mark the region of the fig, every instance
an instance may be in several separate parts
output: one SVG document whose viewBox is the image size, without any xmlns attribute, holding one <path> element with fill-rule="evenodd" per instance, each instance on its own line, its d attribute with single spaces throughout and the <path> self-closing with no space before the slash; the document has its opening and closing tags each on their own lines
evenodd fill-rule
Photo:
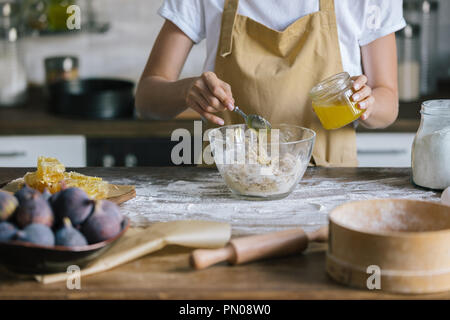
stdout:
<svg viewBox="0 0 450 320">
<path fill-rule="evenodd" d="M 56 245 L 69 247 L 84 246 L 88 244 L 86 239 L 83 234 L 72 226 L 70 219 L 66 217 L 63 221 L 64 226 L 57 230 L 55 237 L 55 243 Z"/>
<path fill-rule="evenodd" d="M 0 222 L 8 220 L 12 215 L 16 209 L 18 205 L 18 202 L 16 198 L 12 195 L 6 192 L 2 191 L 0 191 Z"/>
<path fill-rule="evenodd" d="M 8 241 L 13 239 L 16 235 L 18 230 L 16 228 L 14 225 L 8 222 L 1 222 L 0 225 L 0 242 Z"/>
<path fill-rule="evenodd" d="M 24 229 L 17 232 L 17 240 L 19 241 L 32 243 L 37 245 L 50 246 L 54 246 L 55 242 L 55 238 L 53 233 L 51 229 L 47 226 L 42 224 L 34 223 L 29 225 Z"/>
<path fill-rule="evenodd" d="M 33 193 L 31 197 L 21 201 L 19 199 L 19 205 L 16 210 L 15 215 L 15 219 L 16 223 L 19 228 L 24 228 L 30 224 L 37 223 L 45 225 L 49 227 L 53 225 L 54 220 L 54 216 L 51 208 L 49 204 L 42 196 L 38 191 L 37 193 Z"/>
<path fill-rule="evenodd" d="M 73 226 L 78 226 L 82 224 L 92 212 L 94 205 L 94 200 L 91 200 L 86 193 L 86 192 L 79 188 L 68 188 L 55 195 L 51 202 L 56 218 L 59 224 L 62 224 L 63 219 L 68 216 Z"/>
<path fill-rule="evenodd" d="M 53 209 L 53 204 L 56 200 L 58 196 L 59 196 L 61 192 L 57 192 L 53 194 L 52 194 L 50 198 L 49 197 L 48 201 L 52 207 Z"/>
<path fill-rule="evenodd" d="M 14 194 L 17 199 L 19 203 L 19 204 L 24 201 L 31 198 L 34 194 L 40 194 L 39 191 L 32 188 L 25 184 L 21 189 Z"/>
<path fill-rule="evenodd" d="M 113 219 L 119 223 L 122 223 L 123 219 L 123 215 L 121 214 L 119 206 L 113 202 L 106 200 L 97 200 L 99 201 L 95 201 L 95 208 L 94 212 L 97 212 L 97 214 L 108 214 L 111 219 Z"/>
<path fill-rule="evenodd" d="M 49 189 L 45 188 L 42 194 L 42 198 L 43 196 L 44 200 L 49 201 L 50 201 L 50 200 L 52 196 L 52 194 L 47 190 Z"/>
<path fill-rule="evenodd" d="M 114 203 L 107 200 L 99 200 L 95 202 L 94 210 L 82 226 L 82 232 L 90 244 L 101 242 L 112 238 L 120 233 L 123 219 L 118 206 Z"/>
</svg>

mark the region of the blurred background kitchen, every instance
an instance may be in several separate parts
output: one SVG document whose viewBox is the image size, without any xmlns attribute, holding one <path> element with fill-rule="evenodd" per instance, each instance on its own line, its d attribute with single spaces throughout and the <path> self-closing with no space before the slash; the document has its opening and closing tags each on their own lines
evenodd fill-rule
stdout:
<svg viewBox="0 0 450 320">
<path fill-rule="evenodd" d="M 0 166 L 34 166 L 38 155 L 55 156 L 68 166 L 134 166 L 171 165 L 170 157 L 171 149 L 177 142 L 171 141 L 171 132 L 177 128 L 184 128 L 194 134 L 193 120 L 196 114 L 188 111 L 171 121 L 144 121 L 134 118 L 132 97 L 133 86 L 138 80 L 163 21 L 156 13 L 163 0 L 0 0 Z M 400 117 L 389 129 L 372 131 L 359 127 L 357 137 L 360 166 L 401 167 L 410 166 L 411 145 L 420 122 L 420 101 L 438 98 L 450 98 L 450 0 L 404 0 L 404 14 L 408 24 L 397 36 L 399 59 Z M 202 71 L 206 53 L 204 42 L 194 48 L 182 73 L 182 77 L 199 75 Z M 59 85 L 57 81 L 63 79 L 69 80 L 78 78 L 97 78 L 114 80 L 68 87 Z M 66 12 L 72 4 L 81 7 L 81 29 L 68 30 L 66 23 L 68 16 L 77 15 L 77 11 Z M 84 93 L 97 97 L 95 101 L 67 96 L 67 92 L 74 94 Z M 115 95 L 101 92 L 104 88 L 114 88 Z"/>
</svg>

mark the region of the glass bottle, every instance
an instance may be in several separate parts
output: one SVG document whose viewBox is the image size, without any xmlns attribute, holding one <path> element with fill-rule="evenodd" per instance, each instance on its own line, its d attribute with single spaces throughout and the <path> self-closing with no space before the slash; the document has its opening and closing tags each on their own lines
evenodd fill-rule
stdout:
<svg viewBox="0 0 450 320">
<path fill-rule="evenodd" d="M 0 3 L 1 8 L 0 17 L 0 75 L 0 107 L 11 107 L 23 104 L 26 100 L 27 82 L 25 68 L 23 64 L 18 42 L 19 38 L 19 32 L 13 18 L 13 15 L 18 13 L 13 11 L 12 2 Z"/>
<path fill-rule="evenodd" d="M 420 63 L 421 67 L 420 90 L 422 95 L 429 95 L 435 93 L 437 89 L 437 75 L 438 67 L 437 63 L 438 41 L 438 31 L 439 27 L 438 20 L 438 14 L 439 2 L 435 0 L 412 0 L 403 2 L 403 7 L 405 19 L 410 23 L 419 24 L 421 28 L 420 45 L 421 54 Z"/>
<path fill-rule="evenodd" d="M 430 100 L 423 103 L 421 109 L 421 122 L 417 133 L 413 143 L 412 154 L 412 165 L 413 181 L 416 185 L 428 188 L 440 190 L 444 189 L 450 186 L 450 100 Z"/>
<path fill-rule="evenodd" d="M 47 0 L 47 10 L 48 26 L 49 30 L 54 32 L 56 31 L 60 32 L 67 31 L 67 21 L 68 17 L 67 8 L 72 5 L 75 4 L 75 0 Z"/>
<path fill-rule="evenodd" d="M 313 108 L 324 128 L 328 130 L 337 129 L 351 123 L 356 120 L 362 115 L 363 111 L 357 107 L 357 104 L 350 99 L 353 93 L 352 86 L 352 81 L 349 74 L 346 72 L 342 72 L 324 80 L 315 86 L 310 92 Z"/>
<path fill-rule="evenodd" d="M 421 44 L 422 48 L 421 61 L 421 93 L 425 95 L 431 94 L 437 92 L 437 67 L 436 60 L 437 62 L 438 32 L 438 1 L 423 1 L 421 7 L 421 21 L 422 31 Z"/>
<path fill-rule="evenodd" d="M 406 27 L 397 33 L 398 63 L 398 74 L 399 96 L 399 100 L 405 102 L 417 101 L 420 96 L 420 26 L 415 24 L 407 24 Z"/>
</svg>

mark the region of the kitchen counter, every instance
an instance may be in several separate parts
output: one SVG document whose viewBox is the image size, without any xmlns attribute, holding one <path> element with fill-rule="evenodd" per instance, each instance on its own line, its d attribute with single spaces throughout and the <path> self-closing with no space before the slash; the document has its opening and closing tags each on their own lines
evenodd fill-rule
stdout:
<svg viewBox="0 0 450 320">
<path fill-rule="evenodd" d="M 82 135 L 89 138 L 169 138 L 174 130 L 180 128 L 188 129 L 192 133 L 194 127 L 189 115 L 173 120 L 158 121 L 130 119 L 108 120 L 90 120 L 65 117 L 49 113 L 43 106 L 35 105 L 37 106 L 28 105 L 20 108 L 0 109 L 0 136 L 11 135 Z"/>
<path fill-rule="evenodd" d="M 110 120 L 88 120 L 80 118 L 69 118 L 52 114 L 48 112 L 45 99 L 40 88 L 34 87 L 30 89 L 28 102 L 23 107 L 10 109 L 0 108 L 0 136 L 5 135 L 83 135 L 89 138 L 169 138 L 175 129 L 184 128 L 193 133 L 193 120 L 199 120 L 198 114 L 189 109 L 173 120 L 142 120 L 132 119 Z M 375 132 L 416 132 L 419 125 L 420 115 L 420 102 L 400 103 L 399 119 L 390 127 Z M 443 90 L 439 94 L 421 99 L 450 98 L 448 90 Z M 372 131 L 359 126 L 358 131 L 363 132 Z"/>
<path fill-rule="evenodd" d="M 247 201 L 234 198 L 223 182 L 216 170 L 189 167 L 163 168 L 150 167 L 146 168 L 123 169 L 89 168 L 77 170 L 83 173 L 100 176 L 113 183 L 136 184 L 137 197 L 122 205 L 122 211 L 130 217 L 134 226 L 144 226 L 157 221 L 168 221 L 186 219 L 198 219 L 230 222 L 234 236 L 238 236 L 273 231 L 300 226 L 307 230 L 313 230 L 327 223 L 327 214 L 334 206 L 348 201 L 377 198 L 401 198 L 439 201 L 440 193 L 416 188 L 410 182 L 410 169 L 328 168 L 309 168 L 296 189 L 288 198 L 275 201 Z M 325 273 L 325 245 L 313 245 L 306 254 L 231 267 L 221 264 L 206 270 L 194 271 L 188 265 L 189 249 L 173 246 L 107 272 L 82 278 L 82 290 L 69 291 L 64 283 L 42 285 L 24 276 L 14 276 L 5 272 L 0 273 L 0 299 L 229 299 L 383 299 L 450 298 L 450 292 L 423 296 L 407 296 L 347 288 L 332 281 Z M 12 169 L 0 168 L 0 183 L 23 175 L 27 169 Z"/>
</svg>

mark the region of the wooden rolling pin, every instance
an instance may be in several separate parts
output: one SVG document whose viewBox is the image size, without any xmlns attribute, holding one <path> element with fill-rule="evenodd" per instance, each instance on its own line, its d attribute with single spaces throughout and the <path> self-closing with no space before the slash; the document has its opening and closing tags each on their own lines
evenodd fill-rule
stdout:
<svg viewBox="0 0 450 320">
<path fill-rule="evenodd" d="M 268 258 L 286 256 L 301 253 L 307 248 L 309 242 L 326 242 L 328 239 L 328 227 L 323 227 L 311 233 L 306 233 L 300 228 L 291 229 L 267 234 L 239 238 L 231 240 L 224 248 L 210 250 L 206 249 L 198 249 L 193 251 L 190 257 L 190 263 L 193 268 L 198 269 L 203 269 L 220 262 L 226 261 L 233 265 L 245 263 Z"/>
</svg>

